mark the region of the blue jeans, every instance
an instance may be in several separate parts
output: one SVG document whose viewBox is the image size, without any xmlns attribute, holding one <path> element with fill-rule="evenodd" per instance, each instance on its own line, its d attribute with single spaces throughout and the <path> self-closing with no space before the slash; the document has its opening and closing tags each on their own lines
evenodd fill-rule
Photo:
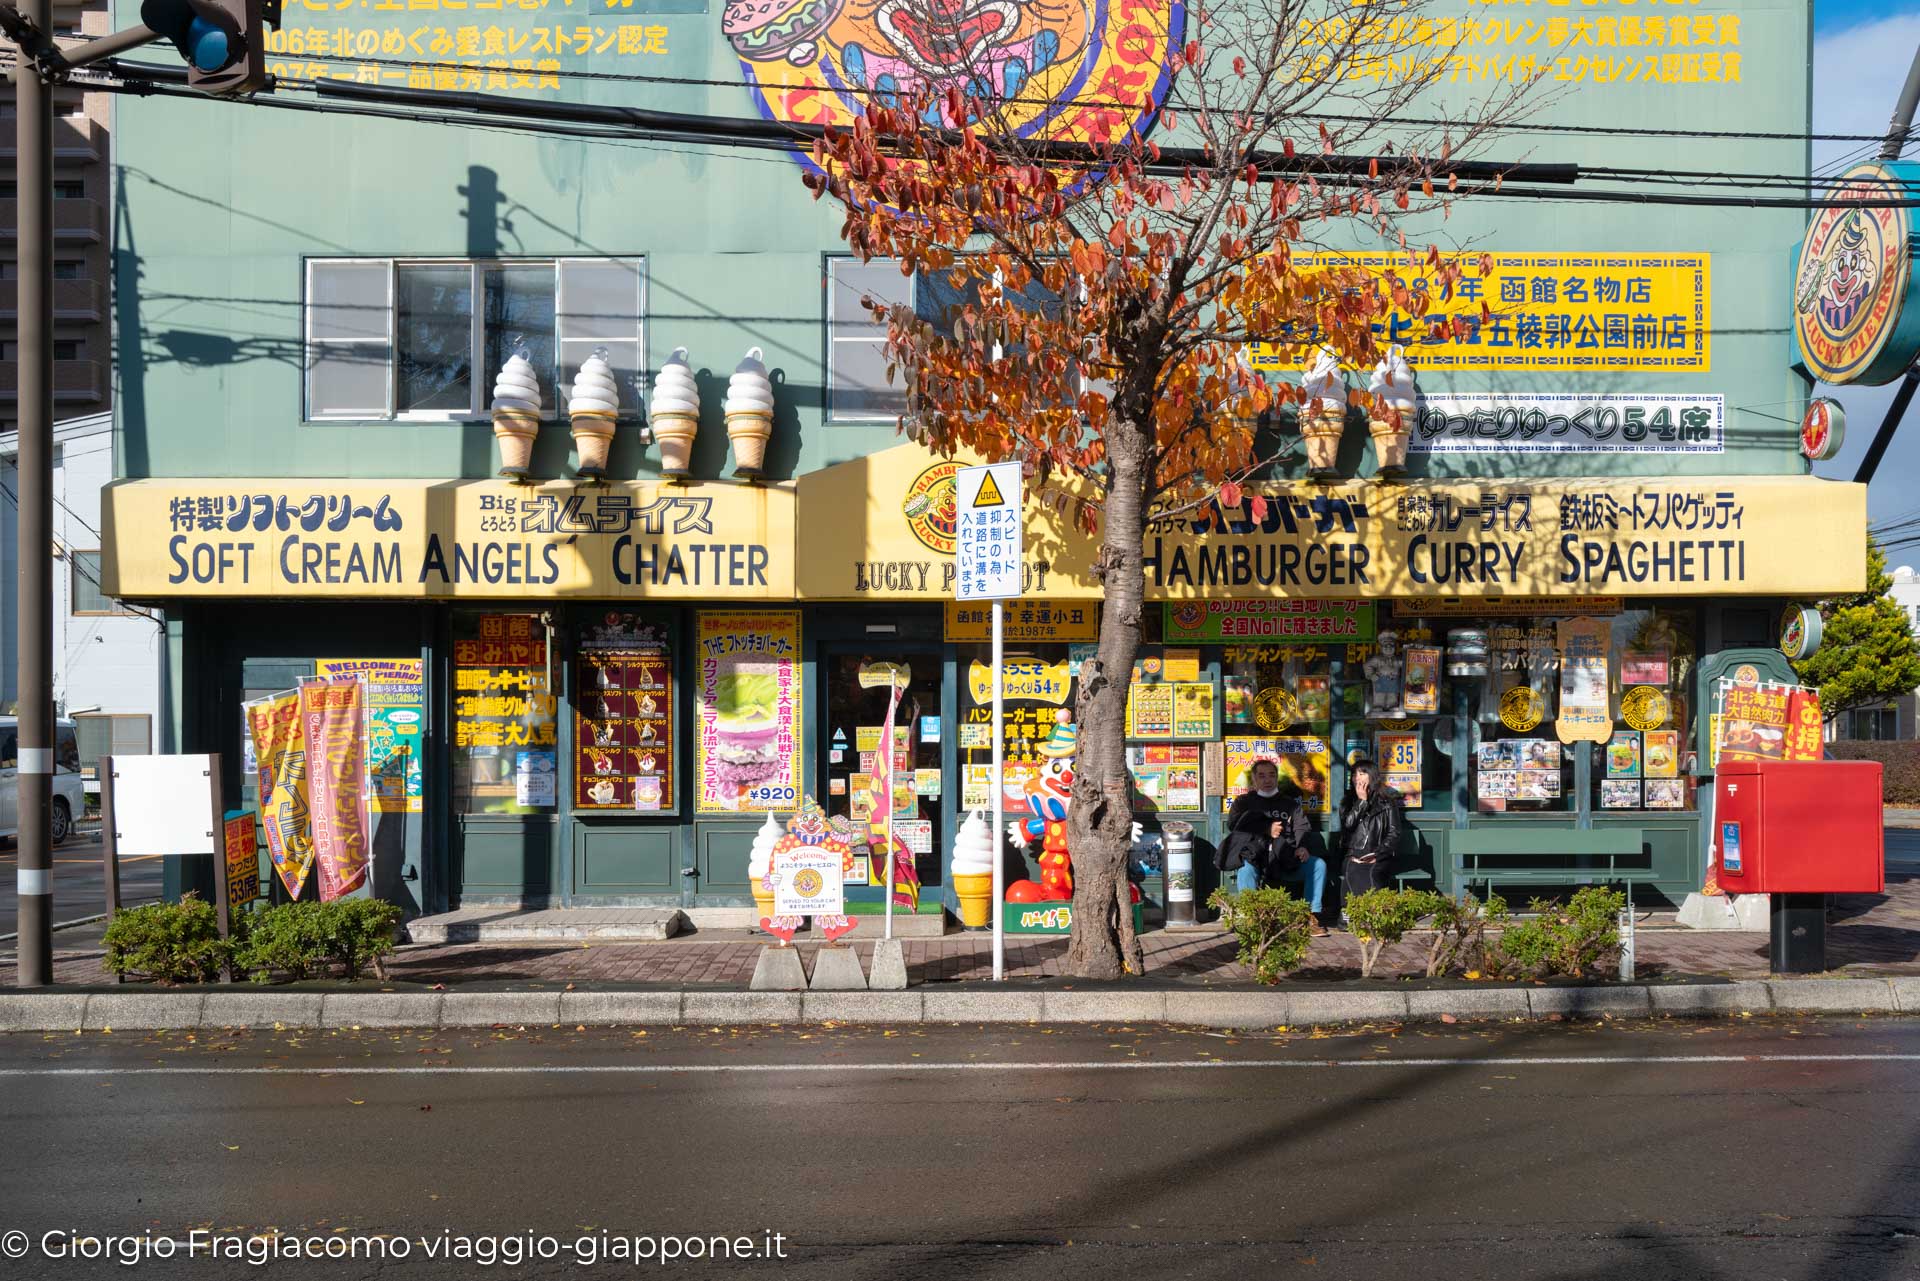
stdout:
<svg viewBox="0 0 1920 1281">
<path fill-rule="evenodd" d="M 1316 855 L 1309 855 L 1304 863 L 1298 862 L 1289 854 L 1276 855 L 1276 866 L 1272 879 L 1279 882 L 1301 882 L 1311 912 L 1317 916 L 1321 913 L 1328 872 L 1325 860 Z"/>
<path fill-rule="evenodd" d="M 1238 891 L 1243 892 L 1254 889 L 1260 888 L 1261 880 L 1260 872 L 1253 864 L 1243 861 L 1236 873 L 1236 887 Z"/>
</svg>

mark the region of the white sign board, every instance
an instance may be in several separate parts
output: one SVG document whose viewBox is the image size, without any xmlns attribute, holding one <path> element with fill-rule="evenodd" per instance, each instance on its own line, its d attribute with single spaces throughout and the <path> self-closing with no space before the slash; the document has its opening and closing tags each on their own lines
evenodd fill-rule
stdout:
<svg viewBox="0 0 1920 1281">
<path fill-rule="evenodd" d="M 1023 546 L 1021 463 L 1010 462 L 960 469 L 956 475 L 958 506 L 957 512 L 955 596 L 960 600 L 990 600 L 1016 598 L 1022 594 Z"/>
<path fill-rule="evenodd" d="M 215 830 L 213 797 L 216 781 L 212 776 L 212 758 L 207 755 L 129 755 L 112 757 L 114 820 L 117 853 L 121 858 L 156 855 L 211 854 L 222 849 L 222 834 Z"/>
<path fill-rule="evenodd" d="M 1720 454 L 1725 448 L 1725 397 L 1720 395 L 1632 394 L 1618 392 L 1601 394 L 1505 394 L 1423 398 L 1408 445 L 1411 452 L 1529 454 Z"/>
<path fill-rule="evenodd" d="M 774 916 L 840 915 L 844 913 L 844 890 L 842 861 L 839 853 L 808 846 L 801 846 L 775 854 L 771 874 L 774 884 Z"/>
</svg>

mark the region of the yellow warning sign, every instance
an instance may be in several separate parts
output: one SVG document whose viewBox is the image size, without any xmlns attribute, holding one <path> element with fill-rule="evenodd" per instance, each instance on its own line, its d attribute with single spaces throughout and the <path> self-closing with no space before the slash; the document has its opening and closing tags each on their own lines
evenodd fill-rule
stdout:
<svg viewBox="0 0 1920 1281">
<path fill-rule="evenodd" d="M 1005 500 L 996 483 L 994 475 L 991 471 L 987 471 L 972 505 L 976 509 L 1005 505 Z"/>
</svg>

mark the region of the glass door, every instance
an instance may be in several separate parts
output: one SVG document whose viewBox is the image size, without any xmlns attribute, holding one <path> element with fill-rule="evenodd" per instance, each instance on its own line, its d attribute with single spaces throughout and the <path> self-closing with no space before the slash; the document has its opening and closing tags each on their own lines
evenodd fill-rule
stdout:
<svg viewBox="0 0 1920 1281">
<path fill-rule="evenodd" d="M 942 655 L 937 649 L 827 647 L 822 664 L 824 723 L 822 727 L 823 803 L 830 815 L 845 815 L 882 832 L 891 812 L 894 834 L 913 852 L 922 889 L 942 883 L 941 836 L 948 799 L 942 763 Z M 887 750 L 882 738 L 892 689 L 900 690 L 894 716 L 891 795 L 886 790 Z M 885 866 L 877 861 L 867 869 L 869 886 L 884 886 Z"/>
</svg>

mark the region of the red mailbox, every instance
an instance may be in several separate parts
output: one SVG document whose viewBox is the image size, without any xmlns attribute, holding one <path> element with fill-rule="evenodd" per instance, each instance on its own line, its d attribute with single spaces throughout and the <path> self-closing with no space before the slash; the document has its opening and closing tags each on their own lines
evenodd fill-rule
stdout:
<svg viewBox="0 0 1920 1281">
<path fill-rule="evenodd" d="M 1714 818 L 1720 887 L 1728 893 L 1815 894 L 1884 892 L 1882 766 L 1876 761 L 1798 761 L 1721 761 L 1717 768 Z"/>
</svg>

